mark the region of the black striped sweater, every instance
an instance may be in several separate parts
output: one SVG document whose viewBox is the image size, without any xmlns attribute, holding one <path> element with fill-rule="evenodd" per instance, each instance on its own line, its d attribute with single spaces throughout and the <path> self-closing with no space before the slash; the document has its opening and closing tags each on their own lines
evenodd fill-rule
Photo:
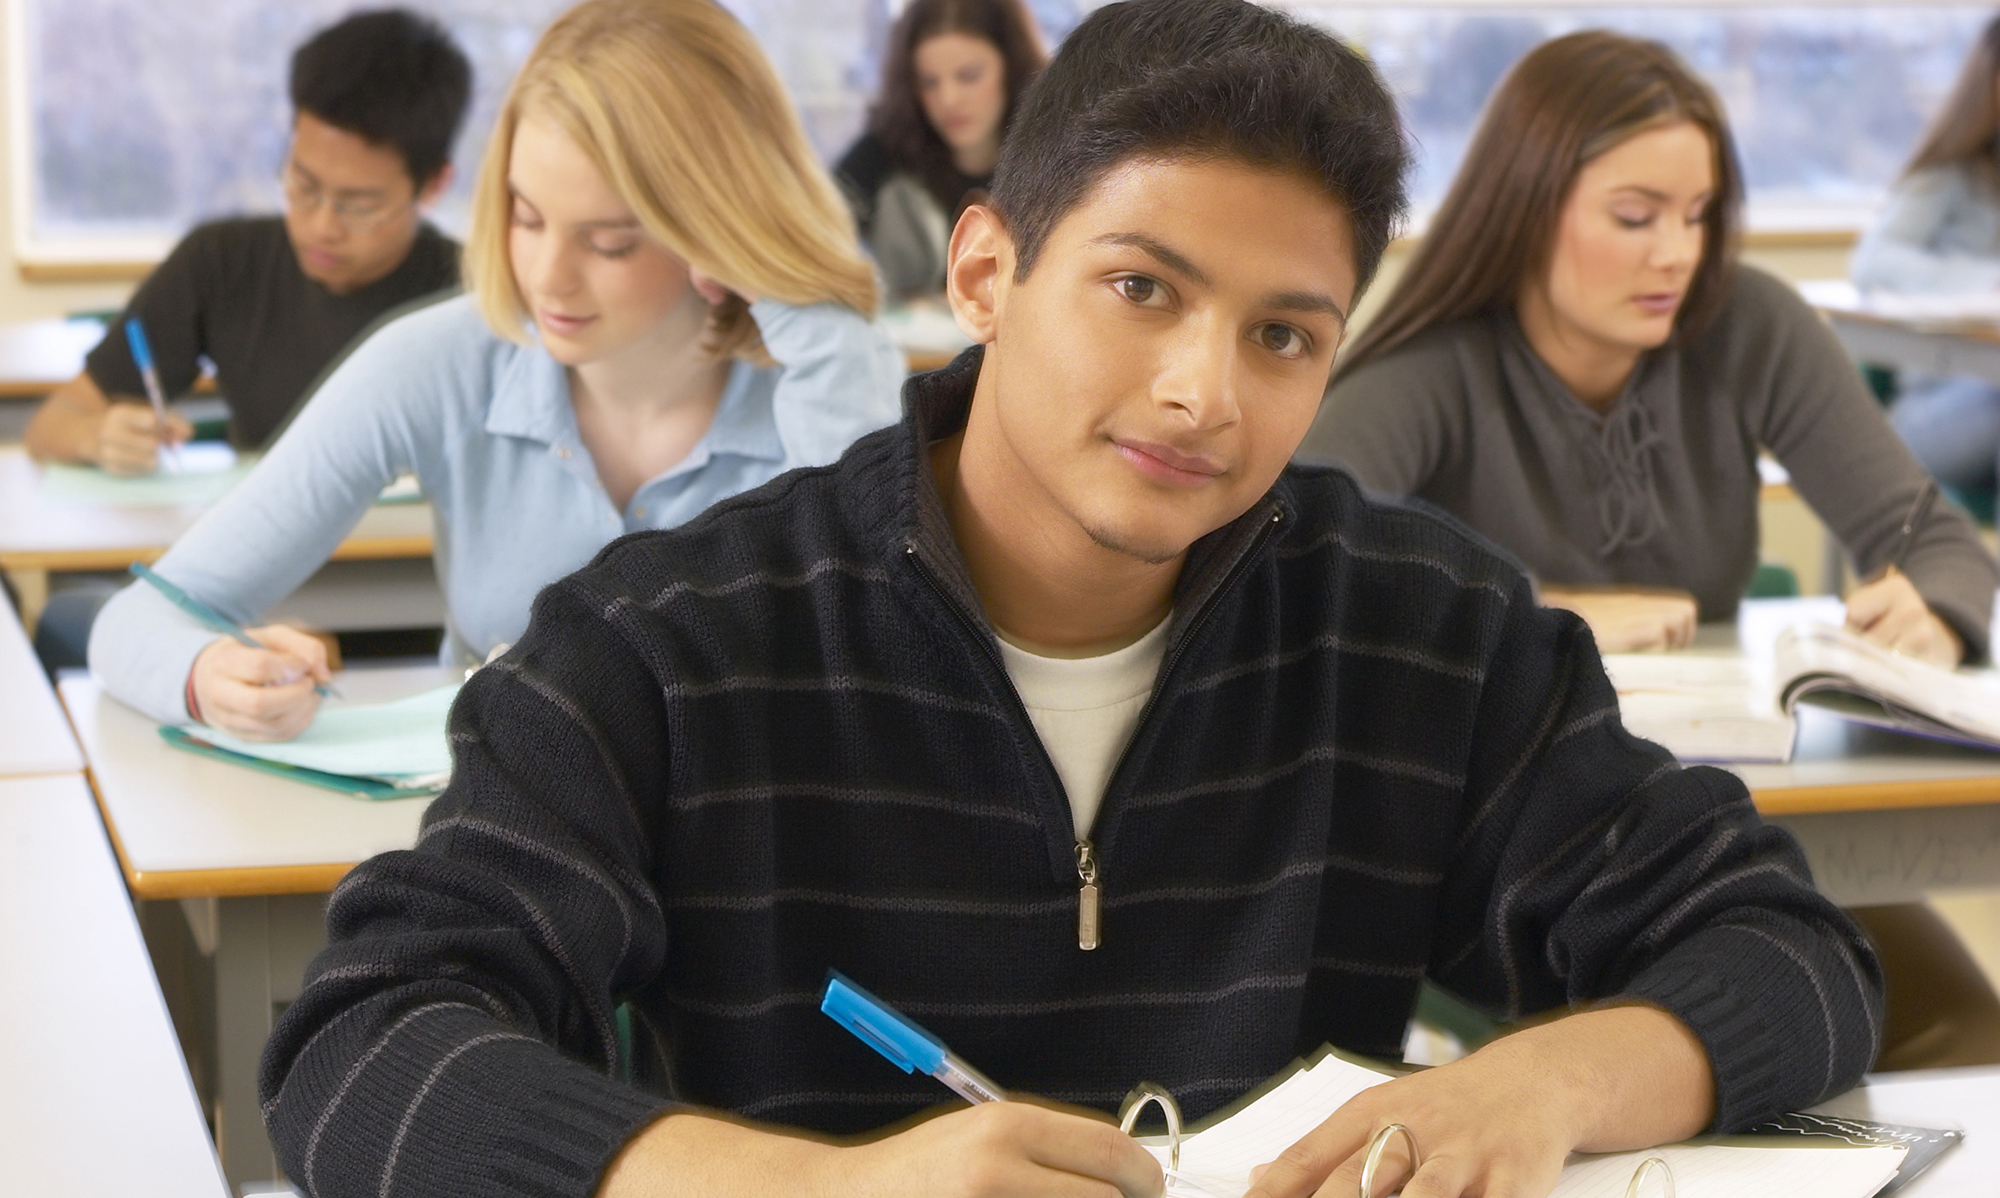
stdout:
<svg viewBox="0 0 2000 1198">
<path fill-rule="evenodd" d="M 900 1074 L 816 1010 L 825 971 L 838 967 L 927 1025 L 1006 1088 L 1108 1108 L 1140 1077 L 1166 1084 L 1199 1117 L 1322 1042 L 1393 1058 L 1423 977 L 1505 1016 L 1630 995 L 1674 1011 L 1708 1047 L 1718 1085 L 1716 1126 L 1730 1129 L 1851 1085 L 1873 1058 L 1881 1002 L 1876 962 L 1852 924 L 1816 893 L 1788 834 L 1760 823 L 1739 781 L 1715 769 L 1686 769 L 1625 731 L 1588 632 L 1571 616 L 1538 607 L 1515 565 L 1445 517 L 1366 497 L 1344 473 L 1293 467 L 1255 508 L 1190 551 L 1157 687 L 1109 786 L 1091 838 L 1102 894 L 1102 947 L 1080 951 L 1077 840 L 1062 787 L 1008 678 L 952 540 L 920 448 L 963 424 L 978 353 L 910 384 L 906 422 L 862 440 L 835 466 L 790 473 L 676 530 L 629 535 L 538 598 L 528 634 L 466 687 L 452 714 L 455 779 L 427 814 L 418 847 L 366 862 L 332 896 L 329 944 L 269 1043 L 263 1073 L 266 1119 L 292 1178 L 313 1195 L 586 1195 L 628 1137 L 677 1102 L 838 1134 L 880 1126 L 940 1101 L 935 1081 Z M 636 1011 L 632 1085 L 616 1080 L 616 1007 Z"/>
</svg>

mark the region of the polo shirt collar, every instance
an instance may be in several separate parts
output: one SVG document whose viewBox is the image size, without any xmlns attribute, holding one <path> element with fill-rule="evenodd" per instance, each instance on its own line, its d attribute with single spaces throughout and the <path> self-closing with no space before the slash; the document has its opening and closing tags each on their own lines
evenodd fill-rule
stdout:
<svg viewBox="0 0 2000 1198">
<path fill-rule="evenodd" d="M 566 368 L 534 342 L 517 347 L 499 373 L 485 423 L 488 434 L 524 438 L 553 446 L 577 445 L 581 441 L 571 400 Z M 747 362 L 736 359 L 733 363 L 712 423 L 683 464 L 692 466 L 713 456 L 727 454 L 758 460 L 783 461 L 784 448 L 769 395 L 759 395 L 759 371 Z"/>
</svg>

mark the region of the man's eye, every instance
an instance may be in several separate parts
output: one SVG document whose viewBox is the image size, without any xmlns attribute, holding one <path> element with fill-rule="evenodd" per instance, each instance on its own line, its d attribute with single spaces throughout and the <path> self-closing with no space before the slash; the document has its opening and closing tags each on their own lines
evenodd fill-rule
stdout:
<svg viewBox="0 0 2000 1198">
<path fill-rule="evenodd" d="M 1299 358 L 1306 352 L 1306 340 L 1298 330 L 1286 324 L 1271 323 L 1260 327 L 1258 337 L 1260 343 L 1266 349 L 1283 358 Z"/>
<path fill-rule="evenodd" d="M 1157 295 L 1159 288 L 1155 280 L 1142 276 L 1127 276 L 1118 280 L 1117 286 L 1123 297 L 1134 303 L 1145 304 Z"/>
</svg>

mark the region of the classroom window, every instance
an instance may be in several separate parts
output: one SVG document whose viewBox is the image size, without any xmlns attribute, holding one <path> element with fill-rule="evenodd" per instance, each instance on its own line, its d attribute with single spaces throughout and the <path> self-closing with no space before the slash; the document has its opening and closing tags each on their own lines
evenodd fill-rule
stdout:
<svg viewBox="0 0 2000 1198">
<path fill-rule="evenodd" d="M 1994 15 L 1990 7 L 1970 5 L 1697 5 L 1512 7 L 1492 4 L 1456 7 L 1299 2 L 1285 6 L 1366 48 L 1397 95 L 1419 151 L 1413 194 L 1419 211 L 1436 204 L 1454 174 L 1486 98 L 1510 66 L 1541 40 L 1587 28 L 1607 28 L 1667 43 L 1708 80 L 1727 107 L 1750 189 L 1754 224 L 1858 224 L 1894 180 L 1955 77 L 1979 29 Z"/>
<path fill-rule="evenodd" d="M 1894 178 L 1991 9 L 1967 4 L 1891 5 L 1424 6 L 1279 0 L 1286 7 L 1366 47 L 1399 97 L 1419 152 L 1414 192 L 1419 212 L 1442 196 L 1490 88 L 1521 54 L 1545 37 L 1598 25 L 1654 38 L 1672 45 L 1717 88 L 1730 112 L 1744 160 L 1756 224 L 1858 225 Z M 27 261 L 149 260 L 199 219 L 277 209 L 276 172 L 284 154 L 289 114 L 284 89 L 290 47 L 354 7 L 354 0 L 8 0 L 9 113 L 17 252 Z M 904 0 L 723 0 L 758 37 L 791 90 L 813 143 L 831 161 L 859 129 L 880 74 L 880 46 Z M 542 27 L 569 0 L 408 0 L 445 21 L 475 62 L 473 109 L 458 148 L 459 182 L 437 217 L 447 229 L 462 229 L 464 196 L 503 90 Z M 1027 0 L 1053 44 L 1098 0 Z"/>
</svg>

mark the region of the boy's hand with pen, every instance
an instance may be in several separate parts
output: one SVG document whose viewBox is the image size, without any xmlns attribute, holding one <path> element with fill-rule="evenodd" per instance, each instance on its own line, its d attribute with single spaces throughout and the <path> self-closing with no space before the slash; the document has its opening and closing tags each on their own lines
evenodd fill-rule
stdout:
<svg viewBox="0 0 2000 1198">
<path fill-rule="evenodd" d="M 262 647 L 251 647 L 225 635 L 214 640 L 197 656 L 190 677 L 190 689 L 197 711 L 190 712 L 201 722 L 250 740 L 279 741 L 296 737 L 312 723 L 319 701 L 318 687 L 329 684 L 331 676 L 325 645 L 314 637 L 285 625 L 268 625 L 247 631 Z"/>
<path fill-rule="evenodd" d="M 192 426 L 183 417 L 168 411 L 163 419 L 148 406 L 129 402 L 113 402 L 106 406 L 98 423 L 94 442 L 85 456 L 107 472 L 120 475 L 142 475 L 156 470 L 161 447 L 185 443 L 193 434 Z"/>
</svg>

